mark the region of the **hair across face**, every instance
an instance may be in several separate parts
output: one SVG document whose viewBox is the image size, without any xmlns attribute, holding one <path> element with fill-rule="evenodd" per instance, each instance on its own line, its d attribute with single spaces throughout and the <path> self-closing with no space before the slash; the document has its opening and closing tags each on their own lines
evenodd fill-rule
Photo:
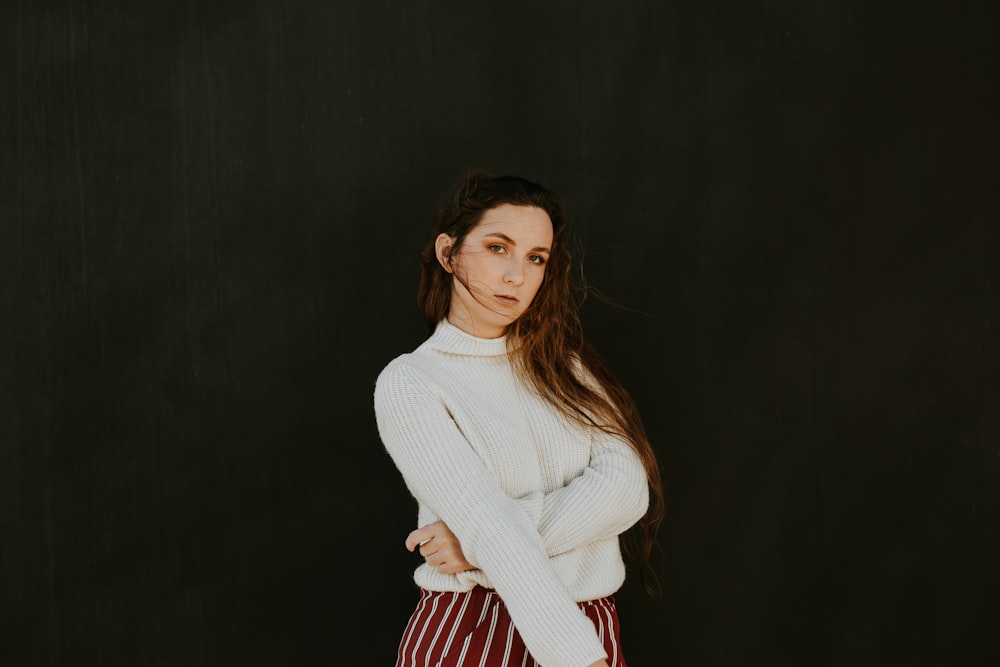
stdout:
<svg viewBox="0 0 1000 667">
<path fill-rule="evenodd" d="M 476 277 L 463 269 L 461 264 L 449 266 L 438 258 L 439 237 L 443 234 L 449 237 L 450 252 L 461 263 L 462 252 L 482 250 L 478 244 L 466 244 L 467 238 L 483 222 L 496 222 L 504 211 L 536 210 L 548 218 L 549 243 L 534 243 L 529 246 L 544 245 L 549 248 L 544 266 L 544 277 L 533 296 L 517 316 L 569 302 L 572 292 L 569 282 L 569 255 L 563 241 L 564 216 L 562 206 L 554 193 L 530 180 L 515 176 L 497 176 L 488 172 L 470 172 L 457 183 L 444 204 L 438 211 L 431 230 L 431 237 L 421 256 L 421 279 L 418 294 L 418 303 L 431 330 L 449 313 L 454 298 L 463 294 L 456 284 L 466 280 L 465 289 L 475 294 L 475 287 L 467 279 Z M 465 260 L 473 257 L 466 253 Z"/>
<path fill-rule="evenodd" d="M 527 310 L 543 282 L 553 240 L 552 223 L 547 213 L 541 208 L 504 203 L 483 213 L 478 222 L 466 235 L 460 246 L 455 246 L 455 239 L 443 232 L 437 239 L 437 257 L 443 268 L 453 274 L 448 316 L 450 323 L 471 334 L 486 338 L 503 336 L 508 326 Z"/>
</svg>

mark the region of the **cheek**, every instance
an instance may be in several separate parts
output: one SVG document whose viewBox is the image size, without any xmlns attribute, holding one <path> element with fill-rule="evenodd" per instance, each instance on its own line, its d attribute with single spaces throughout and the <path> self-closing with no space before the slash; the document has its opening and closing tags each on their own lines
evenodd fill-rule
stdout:
<svg viewBox="0 0 1000 667">
<path fill-rule="evenodd" d="M 534 299 L 537 295 L 540 289 L 543 282 L 544 274 L 541 274 L 534 279 L 532 284 L 533 289 L 531 294 L 532 296 L 532 302 Z"/>
<path fill-rule="evenodd" d="M 477 277 L 481 278 L 488 275 L 490 266 L 488 262 L 484 262 L 481 255 L 474 253 L 463 252 L 459 262 L 453 262 L 453 266 L 456 270 L 456 274 L 460 272 L 464 277 L 474 279 Z"/>
</svg>

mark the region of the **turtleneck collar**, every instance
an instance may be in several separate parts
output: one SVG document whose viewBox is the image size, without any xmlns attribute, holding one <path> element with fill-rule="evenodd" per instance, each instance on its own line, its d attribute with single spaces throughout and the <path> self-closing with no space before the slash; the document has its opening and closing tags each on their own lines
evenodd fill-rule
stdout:
<svg viewBox="0 0 1000 667">
<path fill-rule="evenodd" d="M 507 354 L 507 336 L 489 339 L 477 337 L 465 332 L 452 324 L 445 317 L 438 324 L 434 332 L 427 341 L 427 345 L 434 349 L 448 353 L 471 356 L 494 356 Z"/>
</svg>

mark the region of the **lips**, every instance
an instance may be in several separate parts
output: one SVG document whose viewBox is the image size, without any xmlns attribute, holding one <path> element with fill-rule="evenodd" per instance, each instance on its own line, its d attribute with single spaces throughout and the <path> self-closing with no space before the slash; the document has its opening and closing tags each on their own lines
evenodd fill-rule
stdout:
<svg viewBox="0 0 1000 667">
<path fill-rule="evenodd" d="M 495 295 L 495 298 L 502 303 L 513 306 L 519 304 L 519 299 L 513 296 L 507 295 Z"/>
</svg>

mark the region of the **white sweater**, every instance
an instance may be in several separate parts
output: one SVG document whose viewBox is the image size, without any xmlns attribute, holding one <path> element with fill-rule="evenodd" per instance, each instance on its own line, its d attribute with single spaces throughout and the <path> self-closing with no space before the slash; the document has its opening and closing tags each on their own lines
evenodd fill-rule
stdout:
<svg viewBox="0 0 1000 667">
<path fill-rule="evenodd" d="M 459 539 L 468 561 L 480 569 L 448 575 L 424 563 L 413 573 L 417 586 L 436 591 L 466 591 L 478 585 L 497 590 L 532 656 L 544 667 L 584 667 L 606 656 L 593 625 L 581 612 L 575 602 L 609 596 L 621 587 L 626 575 L 617 537 L 646 513 L 648 489 L 643 466 L 627 443 L 567 419 L 515 375 L 508 358 L 505 339 L 482 339 L 467 334 L 443 319 L 431 336 L 413 352 L 399 356 L 385 367 L 376 381 L 374 406 L 381 439 L 418 504 L 418 527 L 442 519 Z"/>
</svg>

